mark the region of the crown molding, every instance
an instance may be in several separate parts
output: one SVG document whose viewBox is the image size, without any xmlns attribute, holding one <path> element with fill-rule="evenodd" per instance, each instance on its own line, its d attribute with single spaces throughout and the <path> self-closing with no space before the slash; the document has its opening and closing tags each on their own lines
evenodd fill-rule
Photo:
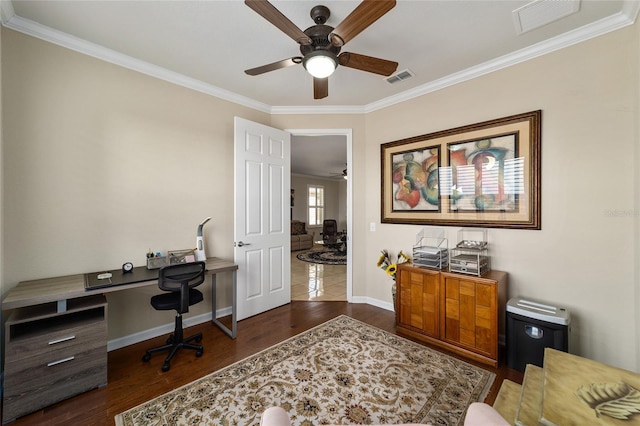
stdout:
<svg viewBox="0 0 640 426">
<path fill-rule="evenodd" d="M 53 29 L 15 15 L 11 0 L 0 0 L 0 21 L 3 26 L 63 47 L 172 83 L 253 109 L 275 115 L 296 114 L 365 114 L 425 95 L 550 53 L 634 24 L 640 11 L 640 0 L 625 0 L 621 12 L 593 23 L 521 50 L 447 76 L 389 97 L 361 106 L 354 105 L 316 106 L 272 106 L 201 81 L 134 58 L 104 47 Z"/>
<path fill-rule="evenodd" d="M 640 1 L 626 1 L 624 11 L 545 41 L 484 63 L 450 75 L 387 98 L 369 104 L 364 107 L 364 112 L 368 113 L 400 103 L 488 74 L 565 48 L 634 24 L 640 9 Z"/>
<path fill-rule="evenodd" d="M 3 25 L 8 28 L 75 51 L 111 63 L 181 86 L 225 100 L 257 110 L 268 113 L 270 112 L 270 106 L 249 98 L 184 75 L 149 63 L 73 36 L 18 16 L 14 14 L 7 21 L 3 21 Z M 4 3 L 11 3 L 6 0 L 2 0 L 2 9 L 4 17 Z"/>
<path fill-rule="evenodd" d="M 353 105 L 351 106 L 338 105 L 334 106 L 271 106 L 270 113 L 275 115 L 294 114 L 362 114 L 366 112 L 364 106 L 359 106 Z"/>
<path fill-rule="evenodd" d="M 624 0 L 623 3 L 622 12 L 631 22 L 632 25 L 636 20 L 640 12 L 640 3 L 636 0 Z"/>
<path fill-rule="evenodd" d="M 8 0 L 0 0 L 0 22 L 3 25 L 15 16 L 15 12 L 13 6 L 12 1 Z"/>
</svg>

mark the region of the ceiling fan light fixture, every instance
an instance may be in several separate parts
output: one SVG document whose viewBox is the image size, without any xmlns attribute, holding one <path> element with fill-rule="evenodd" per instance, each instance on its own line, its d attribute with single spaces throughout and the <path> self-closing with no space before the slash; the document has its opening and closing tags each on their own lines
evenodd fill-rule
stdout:
<svg viewBox="0 0 640 426">
<path fill-rule="evenodd" d="M 337 58 L 331 52 L 320 50 L 309 53 L 303 60 L 303 65 L 309 74 L 316 78 L 325 78 L 330 76 L 335 70 L 337 66 Z"/>
</svg>

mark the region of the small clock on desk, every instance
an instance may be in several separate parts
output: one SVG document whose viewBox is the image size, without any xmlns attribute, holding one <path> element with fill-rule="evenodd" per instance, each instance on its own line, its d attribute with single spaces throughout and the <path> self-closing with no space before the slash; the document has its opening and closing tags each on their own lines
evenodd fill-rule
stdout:
<svg viewBox="0 0 640 426">
<path fill-rule="evenodd" d="M 122 266 L 122 272 L 124 273 L 128 273 L 132 272 L 133 268 L 133 264 L 130 262 L 125 262 Z"/>
</svg>

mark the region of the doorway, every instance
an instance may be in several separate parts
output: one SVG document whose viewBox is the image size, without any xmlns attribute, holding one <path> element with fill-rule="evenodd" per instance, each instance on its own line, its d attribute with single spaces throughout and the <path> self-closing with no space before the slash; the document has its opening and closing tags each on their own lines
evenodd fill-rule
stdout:
<svg viewBox="0 0 640 426">
<path fill-rule="evenodd" d="M 331 265 L 319 265 L 308 268 L 306 273 L 309 273 L 309 292 L 316 291 L 313 287 L 317 283 L 316 279 L 321 273 L 324 277 L 325 270 L 328 278 L 334 280 L 341 280 L 345 286 L 342 293 L 349 303 L 352 299 L 352 258 L 353 246 L 351 242 L 352 200 L 352 180 L 348 173 L 351 169 L 352 157 L 352 129 L 284 129 L 292 135 L 291 151 L 292 155 L 292 175 L 295 174 L 295 158 L 296 140 L 307 140 L 312 139 L 316 142 L 314 145 L 321 148 L 323 156 L 328 152 L 327 147 L 331 145 L 331 149 L 342 149 L 330 170 L 321 167 L 319 171 L 308 172 L 319 177 L 319 182 L 323 179 L 327 180 L 328 184 L 339 181 L 346 190 L 346 197 L 343 192 L 344 204 L 341 212 L 335 213 L 337 208 L 333 208 L 331 215 L 335 214 L 342 219 L 338 230 L 344 231 L 347 245 L 346 265 L 335 267 Z M 295 208 L 297 218 L 306 221 L 306 184 L 301 192 L 298 187 L 295 196 L 295 202 L 305 206 L 305 212 L 299 208 Z M 296 253 L 292 251 L 292 285 L 296 278 L 294 274 L 300 273 L 300 269 L 295 270 L 296 258 Z M 323 227 L 313 228 L 314 240 L 322 240 L 320 233 Z M 320 154 L 315 155 L 311 154 L 312 160 L 318 160 Z M 347 177 L 344 181 L 343 171 L 347 171 Z M 330 300 L 320 298 L 316 300 Z M 322 144 L 323 140 L 328 143 Z M 332 218 L 325 215 L 327 219 Z M 338 146 L 335 141 L 339 141 Z"/>
</svg>

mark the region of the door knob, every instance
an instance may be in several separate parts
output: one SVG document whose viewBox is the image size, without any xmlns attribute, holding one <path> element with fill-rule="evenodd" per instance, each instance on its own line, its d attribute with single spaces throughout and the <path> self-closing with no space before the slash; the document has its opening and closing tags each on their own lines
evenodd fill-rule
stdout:
<svg viewBox="0 0 640 426">
<path fill-rule="evenodd" d="M 240 242 L 236 243 L 237 248 L 238 247 L 242 247 L 246 245 L 252 245 L 249 243 L 243 243 L 242 241 L 238 241 Z"/>
</svg>

